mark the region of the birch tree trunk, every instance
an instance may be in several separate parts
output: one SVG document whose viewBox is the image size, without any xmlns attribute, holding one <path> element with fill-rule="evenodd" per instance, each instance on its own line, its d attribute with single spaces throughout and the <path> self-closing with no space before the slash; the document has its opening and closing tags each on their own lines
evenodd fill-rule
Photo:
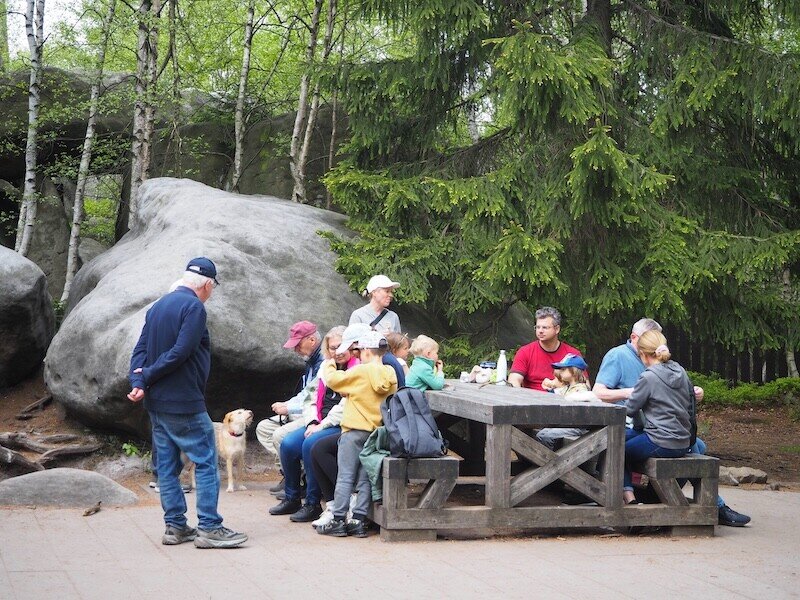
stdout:
<svg viewBox="0 0 800 600">
<path fill-rule="evenodd" d="M 301 139 L 308 106 L 308 93 L 310 78 L 310 74 L 318 40 L 319 21 L 323 0 L 315 0 L 311 23 L 309 29 L 309 39 L 306 51 L 306 66 L 301 79 L 298 106 L 292 136 L 290 150 L 290 169 L 294 181 L 293 200 L 302 203 L 306 201 L 305 183 L 299 165 L 300 161 Z"/>
<path fill-rule="evenodd" d="M 795 378 L 800 377 L 800 373 L 798 373 L 798 368 L 796 362 L 794 350 L 789 341 L 786 350 L 786 357 L 788 376 Z M 784 269 L 782 276 L 784 288 L 784 296 L 788 298 L 792 298 L 791 274 L 789 269 Z M 791 340 L 794 336 L 792 335 L 786 336 Z M 789 333 L 793 333 L 791 330 Z"/>
<path fill-rule="evenodd" d="M 153 0 L 150 13 L 149 32 L 147 39 L 147 55 L 146 59 L 147 75 L 144 132 L 142 151 L 142 182 L 150 177 L 150 171 L 152 164 L 152 153 L 154 133 L 156 84 L 158 77 L 158 41 L 159 35 L 158 20 L 163 5 L 162 0 Z"/>
<path fill-rule="evenodd" d="M 25 176 L 22 205 L 20 212 L 15 249 L 25 257 L 29 250 L 37 213 L 36 178 L 38 139 L 38 120 L 39 116 L 42 50 L 44 41 L 43 32 L 45 0 L 27 0 L 26 21 L 26 28 L 31 64 L 28 100 L 28 125 L 25 160 Z"/>
<path fill-rule="evenodd" d="M 250 0 L 248 7 L 247 20 L 245 26 L 244 47 L 235 114 L 235 146 L 234 167 L 231 185 L 232 190 L 237 192 L 242 172 L 242 163 L 244 132 L 244 106 L 248 79 L 249 75 L 255 5 L 255 0 Z"/>
<path fill-rule="evenodd" d="M 169 0 L 169 56 L 171 60 L 173 73 L 172 88 L 173 105 L 172 116 L 172 120 L 171 143 L 173 147 L 174 159 L 174 172 L 177 177 L 183 177 L 182 162 L 182 140 L 180 132 L 181 98 L 180 89 L 180 72 L 178 59 L 177 42 L 176 38 L 177 30 L 177 0 Z"/>
<path fill-rule="evenodd" d="M 333 93 L 331 117 L 331 133 L 329 145 L 328 170 L 332 169 L 336 151 L 337 132 L 338 124 L 338 84 Z M 345 11 L 345 15 L 340 33 L 339 48 L 339 76 L 341 73 L 341 67 L 343 60 L 344 46 L 348 22 L 347 21 L 347 14 Z M 326 209 L 330 210 L 332 206 L 332 195 L 329 189 L 326 189 Z"/>
<path fill-rule="evenodd" d="M 314 89 L 313 98 L 306 125 L 304 138 L 298 159 L 298 168 L 299 178 L 302 182 L 303 203 L 308 201 L 305 185 L 306 179 L 306 168 L 308 161 L 308 153 L 310 148 L 320 104 L 320 84 L 316 83 Z M 330 55 L 332 48 L 333 30 L 335 22 L 337 7 L 336 0 L 329 0 L 327 19 L 326 32 L 323 44 L 323 49 L 322 64 L 326 63 Z"/>
<path fill-rule="evenodd" d="M 60 301 L 65 304 L 69 297 L 73 279 L 77 270 L 78 249 L 80 242 L 81 227 L 84 216 L 84 203 L 86 184 L 88 177 L 95 134 L 96 121 L 106 53 L 117 0 L 109 0 L 106 16 L 103 23 L 102 38 L 98 53 L 95 77 L 91 88 L 89 112 L 86 132 L 78 175 L 73 210 L 73 216 L 68 253 L 67 267 L 64 288 Z"/>
<path fill-rule="evenodd" d="M 148 50 L 149 30 L 148 23 L 151 6 L 151 0 L 140 0 L 138 11 L 137 64 L 133 126 L 133 136 L 131 150 L 131 187 L 130 191 L 128 227 L 135 223 L 138 212 L 138 190 L 144 180 L 147 169 L 143 165 L 147 154 L 144 149 L 145 135 L 147 80 Z"/>
</svg>

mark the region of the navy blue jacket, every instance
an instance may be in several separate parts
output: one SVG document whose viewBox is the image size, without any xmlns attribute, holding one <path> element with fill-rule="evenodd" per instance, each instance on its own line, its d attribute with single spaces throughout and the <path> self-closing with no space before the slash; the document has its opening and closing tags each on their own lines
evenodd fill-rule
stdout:
<svg viewBox="0 0 800 600">
<path fill-rule="evenodd" d="M 193 414 L 206 411 L 205 398 L 205 386 L 209 375 L 211 361 L 209 333 L 206 326 L 206 312 L 203 304 L 192 290 L 182 286 L 158 300 L 147 312 L 144 326 L 131 358 L 130 377 L 131 386 L 145 390 L 145 410 L 177 414 Z M 142 374 L 132 373 L 136 368 L 143 368 Z"/>
</svg>

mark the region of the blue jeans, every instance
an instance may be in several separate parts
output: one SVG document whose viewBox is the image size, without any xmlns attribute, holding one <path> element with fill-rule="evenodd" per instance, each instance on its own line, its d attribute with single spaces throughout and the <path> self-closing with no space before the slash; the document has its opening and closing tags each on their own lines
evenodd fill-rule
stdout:
<svg viewBox="0 0 800 600">
<path fill-rule="evenodd" d="M 341 431 L 339 427 L 328 427 L 305 437 L 305 428 L 298 429 L 287 434 L 280 445 L 280 459 L 285 479 L 285 492 L 287 500 L 300 500 L 301 461 L 305 465 L 306 479 L 306 504 L 319 504 L 321 500 L 321 491 L 312 466 L 311 449 L 315 442 L 325 437 L 333 435 L 338 435 Z"/>
<path fill-rule="evenodd" d="M 688 453 L 690 449 L 673 449 L 663 448 L 652 442 L 648 435 L 642 431 L 638 431 L 633 429 L 626 429 L 625 456 L 624 485 L 624 490 L 633 490 L 631 474 L 631 465 L 641 463 L 650 458 L 671 458 L 682 457 Z"/>
<path fill-rule="evenodd" d="M 187 524 L 186 513 L 187 508 L 185 497 L 180 485 L 179 476 L 183 466 L 180 455 L 182 450 L 196 466 L 196 507 L 198 518 L 198 528 L 205 530 L 213 530 L 221 527 L 223 519 L 217 511 L 220 481 L 214 428 L 209 415 L 205 412 L 193 414 L 173 414 L 153 411 L 149 411 L 152 427 L 153 442 L 157 455 L 158 480 L 162 507 L 166 524 L 184 528 Z"/>
</svg>

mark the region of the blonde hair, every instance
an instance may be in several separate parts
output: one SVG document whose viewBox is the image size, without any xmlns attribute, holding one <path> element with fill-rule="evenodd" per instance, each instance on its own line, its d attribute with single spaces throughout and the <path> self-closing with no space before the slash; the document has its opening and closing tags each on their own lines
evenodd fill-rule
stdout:
<svg viewBox="0 0 800 600">
<path fill-rule="evenodd" d="M 584 374 L 582 370 L 577 367 L 566 367 L 559 369 L 554 369 L 554 375 L 556 379 L 562 383 L 568 383 L 562 379 L 561 375 L 565 373 L 570 373 L 572 377 L 572 381 L 570 383 L 586 383 L 586 379 Z"/>
<path fill-rule="evenodd" d="M 420 335 L 415 338 L 410 347 L 410 353 L 415 356 L 419 356 L 429 350 L 438 351 L 439 347 L 438 343 L 431 338 L 425 335 Z"/>
<path fill-rule="evenodd" d="M 331 338 L 339 336 L 340 340 L 346 328 L 345 326 L 335 326 L 326 333 L 324 337 L 323 344 L 323 353 L 326 358 L 335 358 L 335 352 L 336 348 L 330 348 L 329 342 Z"/>
<path fill-rule="evenodd" d="M 638 341 L 638 351 L 640 355 L 647 355 L 654 356 L 659 362 L 664 363 L 671 359 L 671 354 L 667 345 L 667 341 L 664 335 L 660 332 L 656 330 L 650 330 L 642 334 Z"/>
<path fill-rule="evenodd" d="M 403 334 L 395 332 L 387 332 L 385 335 L 390 351 L 396 355 L 398 351 L 405 347 L 410 346 L 410 341 L 405 333 Z"/>
</svg>

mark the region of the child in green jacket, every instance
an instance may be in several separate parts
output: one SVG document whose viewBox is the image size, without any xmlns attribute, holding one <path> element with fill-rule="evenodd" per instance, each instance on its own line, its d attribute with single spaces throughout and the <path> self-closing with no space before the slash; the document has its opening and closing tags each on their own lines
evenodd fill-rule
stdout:
<svg viewBox="0 0 800 600">
<path fill-rule="evenodd" d="M 425 335 L 420 335 L 411 343 L 410 353 L 415 356 L 406 379 L 406 386 L 414 387 L 423 391 L 430 389 L 441 390 L 444 385 L 443 363 L 438 357 L 439 346 L 437 342 Z"/>
</svg>

